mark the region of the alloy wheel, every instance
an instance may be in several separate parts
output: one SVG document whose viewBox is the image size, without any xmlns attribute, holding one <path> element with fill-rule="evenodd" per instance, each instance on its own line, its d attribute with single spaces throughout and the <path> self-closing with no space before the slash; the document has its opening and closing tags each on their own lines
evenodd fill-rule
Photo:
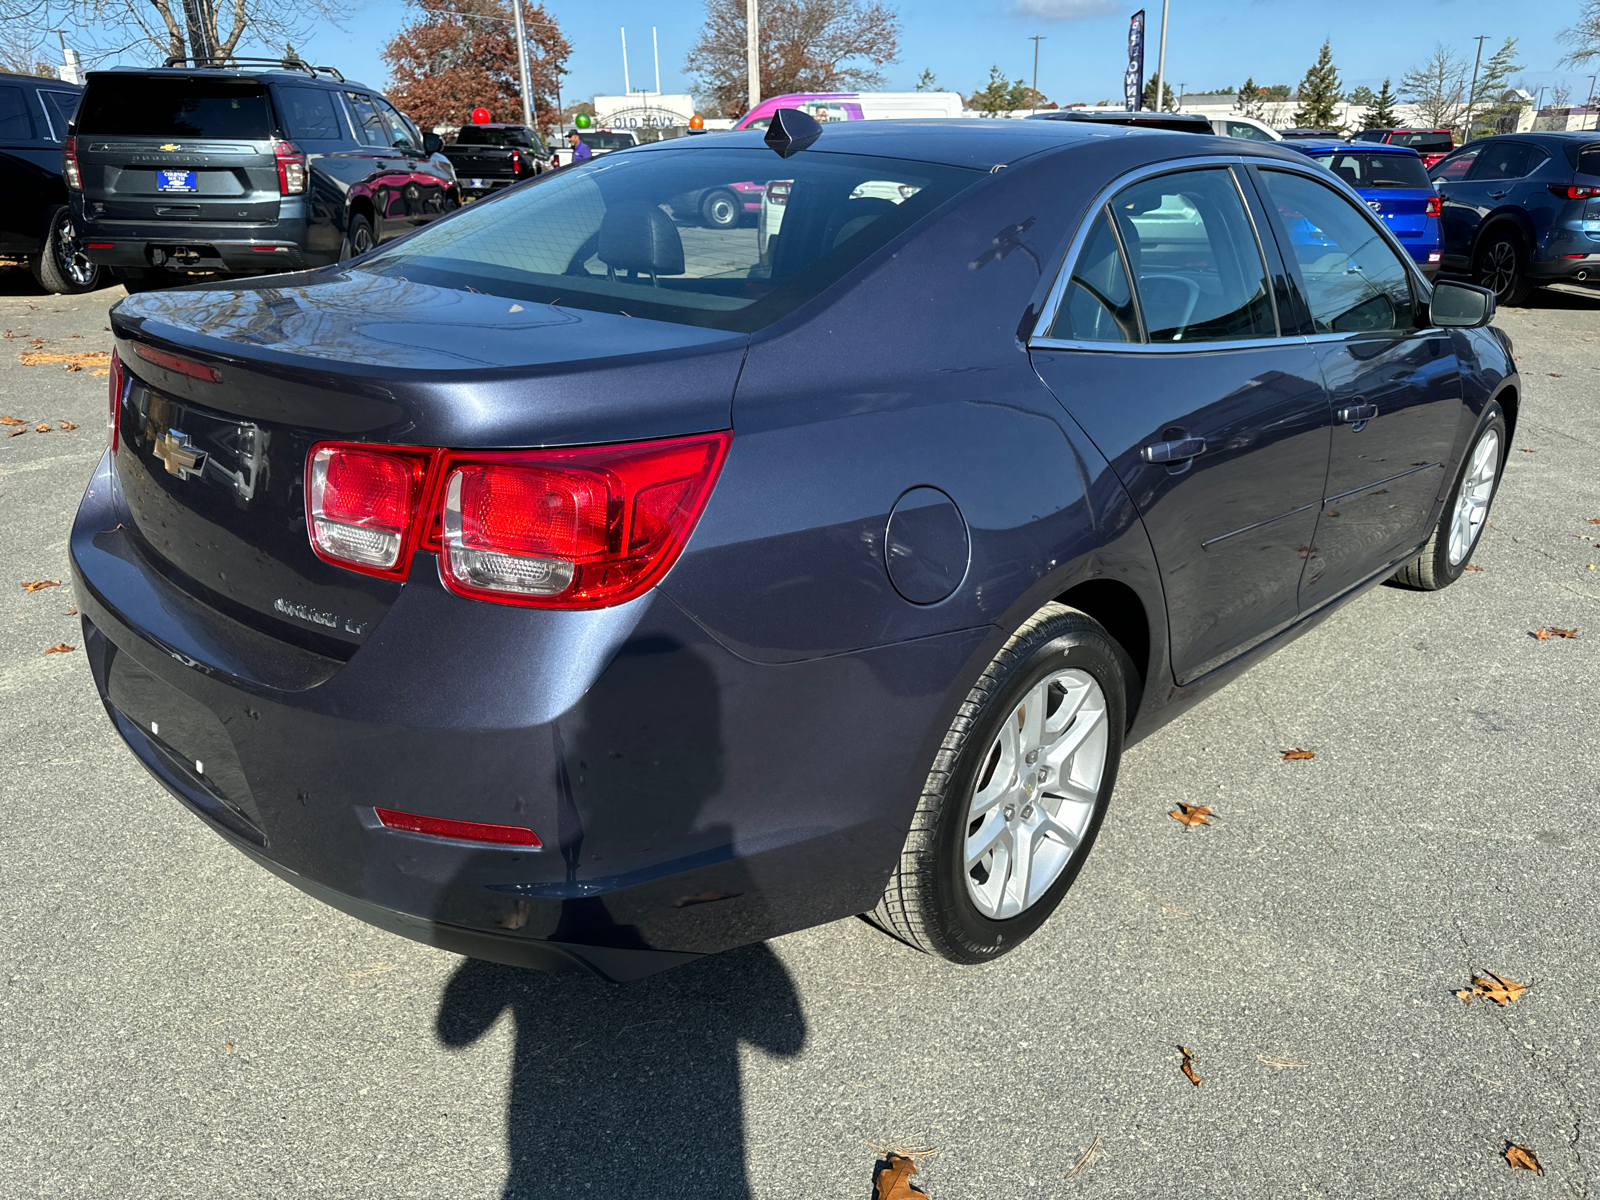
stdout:
<svg viewBox="0 0 1600 1200">
<path fill-rule="evenodd" d="M 1085 671 L 1070 669 L 1054 672 L 1035 684 L 1007 717 L 987 753 L 971 797 L 962 852 L 969 898 L 983 915 L 996 920 L 1014 917 L 1031 907 L 1058 880 L 1082 842 L 1094 813 L 1107 762 L 1108 743 L 1107 700 L 1099 684 Z"/>
<path fill-rule="evenodd" d="M 1504 297 L 1510 293 L 1516 277 L 1517 259 L 1515 247 L 1508 241 L 1500 240 L 1492 244 L 1486 251 L 1481 269 L 1483 285 L 1493 291 L 1497 297 Z"/>
<path fill-rule="evenodd" d="M 1457 566 L 1467 558 L 1481 533 L 1492 496 L 1499 461 L 1500 439 L 1496 430 L 1490 429 L 1484 433 L 1474 448 L 1468 468 L 1462 480 L 1450 529 L 1448 551 L 1450 566 Z"/>
<path fill-rule="evenodd" d="M 56 240 L 58 264 L 64 274 L 80 287 L 87 287 L 93 282 L 97 268 L 84 254 L 82 245 L 70 220 L 63 218 L 60 234 Z"/>
</svg>

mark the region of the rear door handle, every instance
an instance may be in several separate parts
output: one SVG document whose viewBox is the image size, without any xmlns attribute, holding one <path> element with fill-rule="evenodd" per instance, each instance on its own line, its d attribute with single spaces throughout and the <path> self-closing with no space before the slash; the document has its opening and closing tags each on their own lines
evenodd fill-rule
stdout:
<svg viewBox="0 0 1600 1200">
<path fill-rule="evenodd" d="M 1207 447 L 1203 438 L 1187 438 L 1181 440 L 1156 442 L 1142 447 L 1140 453 L 1142 460 L 1148 463 L 1172 463 L 1190 459 L 1204 452 Z"/>
<path fill-rule="evenodd" d="M 1358 403 L 1338 409 L 1336 415 L 1338 423 L 1357 424 L 1362 424 L 1378 415 L 1378 409 L 1376 405 L 1368 403 Z"/>
<path fill-rule="evenodd" d="M 1496 192 L 1492 192 L 1488 193 L 1489 197 L 1496 199 L 1502 198 L 1508 194 L 1510 189 L 1507 189 Z"/>
</svg>

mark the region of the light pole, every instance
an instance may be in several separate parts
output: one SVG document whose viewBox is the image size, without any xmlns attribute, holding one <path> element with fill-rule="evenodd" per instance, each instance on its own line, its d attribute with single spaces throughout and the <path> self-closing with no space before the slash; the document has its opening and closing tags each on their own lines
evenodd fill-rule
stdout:
<svg viewBox="0 0 1600 1200">
<path fill-rule="evenodd" d="M 1475 100 L 1476 83 L 1481 57 L 1482 42 L 1490 35 L 1481 35 L 1476 38 L 1478 44 L 1471 84 L 1469 88 L 1468 105 L 1463 131 L 1463 141 L 1470 141 L 1472 133 L 1471 121 Z"/>
<path fill-rule="evenodd" d="M 1158 56 L 1158 70 L 1156 79 L 1155 98 L 1155 110 L 1159 112 L 1164 110 L 1164 69 L 1167 32 L 1169 0 L 1163 0 L 1162 18 Z"/>
<path fill-rule="evenodd" d="M 530 81 L 525 27 L 522 9 L 522 0 L 512 0 L 515 33 L 517 45 L 519 80 L 523 118 L 523 124 L 531 129 L 534 125 L 530 97 Z"/>
<path fill-rule="evenodd" d="M 1043 35 L 1035 35 L 1030 37 L 1034 44 L 1034 56 L 1032 90 L 1036 102 L 1039 96 L 1037 86 L 1037 81 L 1039 46 L 1039 42 L 1048 38 Z"/>
<path fill-rule="evenodd" d="M 761 97 L 758 31 L 759 23 L 758 0 L 747 0 L 746 6 L 747 28 L 747 57 L 748 111 L 754 109 L 760 102 Z"/>
</svg>

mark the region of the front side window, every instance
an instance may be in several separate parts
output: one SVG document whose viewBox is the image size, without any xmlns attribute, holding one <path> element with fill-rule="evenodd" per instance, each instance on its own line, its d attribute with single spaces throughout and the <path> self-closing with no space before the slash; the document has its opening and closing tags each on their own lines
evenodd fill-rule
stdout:
<svg viewBox="0 0 1600 1200">
<path fill-rule="evenodd" d="M 1262 254 L 1233 177 L 1226 167 L 1178 172 L 1133 184 L 1114 197 L 1110 204 L 1134 277 L 1134 284 L 1149 340 L 1153 343 L 1215 341 L 1277 336 L 1276 319 Z"/>
<path fill-rule="evenodd" d="M 821 291 L 903 230 L 984 175 L 970 169 L 874 156 L 816 153 L 782 161 L 766 149 L 671 148 L 594 159 L 476 204 L 445 222 L 424 229 L 393 250 L 362 260 L 361 269 L 458 290 L 473 290 L 515 299 L 746 332 L 759 329 Z M 706 230 L 697 219 L 680 221 L 672 214 L 673 199 L 742 181 L 762 183 L 780 173 L 790 181 L 780 232 L 769 234 L 764 255 L 753 226 Z"/>
<path fill-rule="evenodd" d="M 1474 147 L 1464 150 L 1441 161 L 1429 174 L 1434 181 L 1459 181 L 1464 179 L 1473 166 L 1478 156 L 1482 151 L 1482 147 Z"/>
<path fill-rule="evenodd" d="M 418 153 L 421 148 L 421 136 L 409 119 L 386 101 L 379 99 L 378 103 L 386 116 L 392 129 L 392 141 L 396 147 Z"/>
<path fill-rule="evenodd" d="M 387 146 L 390 141 L 385 120 L 374 104 L 371 98 L 363 93 L 346 93 L 355 115 L 355 123 L 359 140 L 368 145 L 375 146 Z"/>
<path fill-rule="evenodd" d="M 1288 235 L 1289 248 L 1299 267 L 1316 334 L 1407 330 L 1415 328 L 1415 310 L 1408 271 L 1368 216 L 1324 183 L 1297 174 L 1267 169 L 1259 175 Z"/>
<path fill-rule="evenodd" d="M 1079 253 L 1055 319 L 1047 334 L 1051 337 L 1070 340 L 1104 342 L 1139 342 L 1140 335 L 1127 274 L 1107 213 L 1103 210 L 1095 219 L 1093 229 Z"/>
</svg>

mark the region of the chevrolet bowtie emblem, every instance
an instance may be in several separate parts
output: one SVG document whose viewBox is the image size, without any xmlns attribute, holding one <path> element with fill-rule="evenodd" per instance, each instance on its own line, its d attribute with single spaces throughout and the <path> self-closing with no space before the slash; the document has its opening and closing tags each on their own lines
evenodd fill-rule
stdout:
<svg viewBox="0 0 1600 1200">
<path fill-rule="evenodd" d="M 192 448 L 189 435 L 171 429 L 154 442 L 153 454 L 165 464 L 167 472 L 186 480 L 203 472 L 207 454 Z"/>
<path fill-rule="evenodd" d="M 181 148 L 178 144 L 168 143 L 169 144 L 164 144 L 159 147 L 162 151 L 176 151 Z"/>
</svg>

